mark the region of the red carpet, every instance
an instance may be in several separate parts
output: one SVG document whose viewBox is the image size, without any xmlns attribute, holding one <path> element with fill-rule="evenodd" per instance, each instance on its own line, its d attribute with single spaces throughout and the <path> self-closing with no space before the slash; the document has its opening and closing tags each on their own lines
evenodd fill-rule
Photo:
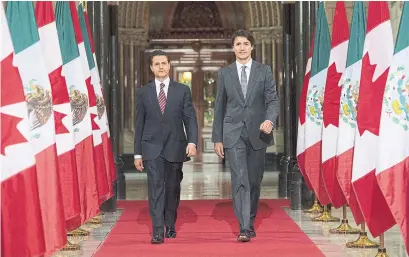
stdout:
<svg viewBox="0 0 409 257">
<path fill-rule="evenodd" d="M 240 243 L 235 240 L 238 233 L 238 224 L 235 218 L 231 200 L 187 200 L 180 203 L 177 224 L 177 239 L 165 239 L 165 243 L 160 245 L 150 245 L 151 223 L 147 201 L 119 201 L 118 208 L 124 208 L 123 213 L 103 244 L 94 257 L 131 257 L 135 256 L 142 257 L 158 257 L 162 256 L 171 257 L 201 257 L 220 256 L 271 257 L 275 256 L 296 257 L 300 256 L 319 257 L 324 255 L 285 212 L 281 207 L 288 206 L 288 200 L 261 200 L 255 227 L 258 236 L 248 243 Z"/>
</svg>

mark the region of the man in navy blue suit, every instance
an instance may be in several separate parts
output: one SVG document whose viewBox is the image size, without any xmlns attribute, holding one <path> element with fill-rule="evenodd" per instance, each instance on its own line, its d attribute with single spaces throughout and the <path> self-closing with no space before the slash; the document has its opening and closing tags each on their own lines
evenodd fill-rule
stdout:
<svg viewBox="0 0 409 257">
<path fill-rule="evenodd" d="M 138 89 L 136 93 L 136 110 L 134 143 L 135 165 L 136 169 L 140 171 L 146 169 L 148 177 L 148 194 L 153 233 L 151 243 L 160 244 L 164 242 L 164 237 L 171 238 L 176 237 L 175 225 L 180 197 L 180 183 L 183 177 L 182 169 L 183 163 L 196 154 L 196 147 L 198 139 L 198 127 L 196 115 L 192 103 L 191 91 L 189 87 L 169 79 L 170 64 L 167 54 L 163 51 L 157 50 L 152 53 L 150 60 L 150 67 L 155 76 L 155 80 L 143 87 Z"/>
</svg>

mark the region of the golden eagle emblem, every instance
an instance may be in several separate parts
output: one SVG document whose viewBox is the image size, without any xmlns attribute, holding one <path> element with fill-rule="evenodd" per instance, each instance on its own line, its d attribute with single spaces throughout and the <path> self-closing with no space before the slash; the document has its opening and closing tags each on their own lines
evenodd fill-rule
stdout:
<svg viewBox="0 0 409 257">
<path fill-rule="evenodd" d="M 105 111 L 105 105 L 104 100 L 102 96 L 96 95 L 96 103 L 97 109 L 98 117 L 100 120 L 103 115 Z"/>
<path fill-rule="evenodd" d="M 407 90 L 409 87 L 409 78 L 406 74 L 408 73 L 408 67 L 403 65 L 399 65 L 390 71 L 387 83 L 385 88 L 385 92 L 383 102 L 383 110 L 392 121 L 394 123 L 402 127 L 404 131 L 409 131 L 409 91 Z"/>
<path fill-rule="evenodd" d="M 26 94 L 26 99 L 28 110 L 28 116 L 33 118 L 31 126 L 31 131 L 42 126 L 47 123 L 53 113 L 52 96 L 51 91 L 43 88 L 37 84 L 35 80 L 30 80 L 30 93 Z"/>
<path fill-rule="evenodd" d="M 70 102 L 73 115 L 73 126 L 74 126 L 82 122 L 87 112 L 88 106 L 88 98 L 86 94 L 82 93 L 78 90 L 72 89 L 70 89 Z"/>
</svg>

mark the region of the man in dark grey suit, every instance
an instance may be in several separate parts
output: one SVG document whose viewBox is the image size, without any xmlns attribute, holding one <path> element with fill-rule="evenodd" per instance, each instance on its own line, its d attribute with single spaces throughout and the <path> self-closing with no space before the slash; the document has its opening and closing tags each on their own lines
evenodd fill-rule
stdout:
<svg viewBox="0 0 409 257">
<path fill-rule="evenodd" d="M 276 87 L 270 67 L 252 60 L 251 55 L 254 43 L 254 38 L 248 31 L 238 30 L 232 40 L 233 49 L 237 60 L 227 67 L 222 68 L 219 72 L 217 94 L 215 104 L 212 140 L 215 144 L 215 152 L 223 159 L 225 153 L 230 165 L 231 171 L 233 205 L 235 214 L 240 226 L 240 233 L 237 240 L 243 242 L 247 242 L 256 235 L 254 228 L 254 223 L 257 212 L 261 182 L 263 177 L 265 156 L 267 146 L 275 144 L 272 133 L 279 111 L 279 101 L 276 91 Z"/>
<path fill-rule="evenodd" d="M 150 61 L 150 67 L 155 76 L 155 80 L 143 87 L 137 90 L 135 103 L 136 107 L 134 146 L 135 159 L 134 163 L 137 170 L 141 171 L 146 167 L 148 178 L 148 192 L 150 212 L 152 223 L 152 244 L 159 244 L 164 242 L 164 225 L 166 229 L 165 237 L 170 238 L 176 237 L 175 225 L 180 197 L 180 185 L 183 175 L 182 171 L 183 163 L 196 154 L 196 148 L 198 137 L 198 126 L 195 111 L 192 104 L 191 92 L 188 86 L 170 80 L 169 75 L 170 65 L 168 57 L 165 52 L 157 50 L 152 53 Z"/>
</svg>

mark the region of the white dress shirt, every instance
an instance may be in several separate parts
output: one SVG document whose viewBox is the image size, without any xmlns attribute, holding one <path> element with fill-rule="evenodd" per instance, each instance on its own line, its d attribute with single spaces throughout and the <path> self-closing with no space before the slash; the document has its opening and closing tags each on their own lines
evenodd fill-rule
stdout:
<svg viewBox="0 0 409 257">
<path fill-rule="evenodd" d="M 159 81 L 156 77 L 155 79 L 156 91 L 158 97 L 159 95 L 160 91 L 161 87 L 160 89 L 160 84 L 165 84 L 165 87 L 163 88 L 166 98 L 167 96 L 168 91 L 169 87 L 170 79 L 168 76 L 163 82 Z"/>
<path fill-rule="evenodd" d="M 161 89 L 160 86 L 162 83 L 166 85 L 165 86 L 163 89 L 166 97 L 167 98 L 168 91 L 170 82 L 170 78 L 168 76 L 163 82 L 159 81 L 156 77 L 155 80 L 156 92 L 158 97 L 159 97 L 160 89 Z M 134 159 L 142 158 L 142 156 L 140 155 L 134 155 Z M 193 143 L 189 143 L 190 144 L 194 144 L 192 145 L 197 146 Z"/>
<path fill-rule="evenodd" d="M 245 68 L 247 79 L 247 83 L 249 82 L 250 72 L 251 71 L 252 59 L 251 59 L 245 64 L 243 64 L 239 63 L 236 59 L 236 63 L 239 79 L 240 83 L 241 82 L 241 78 L 242 68 L 244 66 L 246 66 L 246 70 Z"/>
</svg>

